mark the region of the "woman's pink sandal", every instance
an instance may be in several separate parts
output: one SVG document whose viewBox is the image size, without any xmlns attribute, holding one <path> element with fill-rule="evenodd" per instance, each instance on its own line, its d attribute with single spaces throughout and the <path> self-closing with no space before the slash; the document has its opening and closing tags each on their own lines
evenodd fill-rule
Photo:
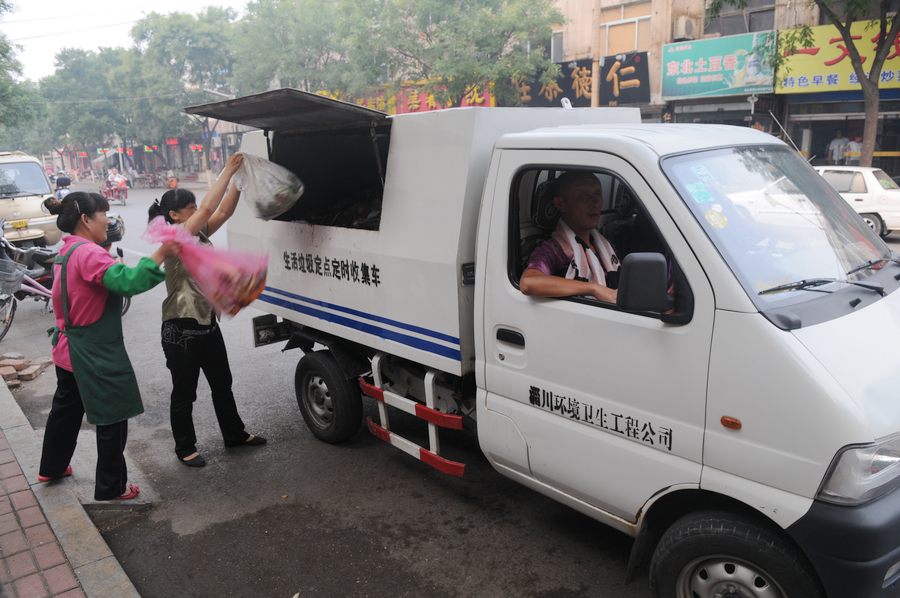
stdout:
<svg viewBox="0 0 900 598">
<path fill-rule="evenodd" d="M 65 470 L 61 476 L 55 477 L 51 477 L 40 475 L 37 476 L 37 481 L 40 483 L 46 483 L 55 480 L 61 479 L 65 477 L 73 476 L 73 470 L 70 464 Z"/>
<path fill-rule="evenodd" d="M 135 484 L 128 484 L 128 491 L 121 495 L 112 499 L 113 500 L 130 500 L 136 498 L 140 493 L 140 488 Z"/>
</svg>

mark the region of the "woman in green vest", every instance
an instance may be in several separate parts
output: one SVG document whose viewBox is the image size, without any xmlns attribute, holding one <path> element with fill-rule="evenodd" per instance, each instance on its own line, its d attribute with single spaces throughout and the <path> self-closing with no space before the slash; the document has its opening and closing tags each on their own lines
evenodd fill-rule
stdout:
<svg viewBox="0 0 900 598">
<path fill-rule="evenodd" d="M 118 263 L 100 244 L 106 240 L 109 203 L 97 193 L 72 192 L 61 201 L 49 199 L 46 204 L 51 213 L 57 215 L 57 225 L 67 236 L 54 266 L 53 305 L 57 326 L 51 330 L 53 339 L 53 359 L 56 367 L 57 387 L 46 426 L 38 481 L 45 482 L 73 474 L 70 463 L 83 417 L 96 426 L 98 453 L 95 484 L 95 500 L 125 500 L 135 498 L 141 491 L 135 484 L 128 484 L 124 450 L 127 439 L 127 420 L 144 412 L 136 378 L 124 345 L 121 320 L 122 298 L 147 291 L 164 280 L 165 276 L 159 266 L 165 259 L 178 254 L 178 244 L 165 243 L 148 258 L 142 258 L 134 268 Z"/>
</svg>

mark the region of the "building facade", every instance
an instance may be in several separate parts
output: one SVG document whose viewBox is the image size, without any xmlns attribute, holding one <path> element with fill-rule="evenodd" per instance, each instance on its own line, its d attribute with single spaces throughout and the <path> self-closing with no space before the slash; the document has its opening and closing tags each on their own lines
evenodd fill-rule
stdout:
<svg viewBox="0 0 900 598">
<path fill-rule="evenodd" d="M 816 6 L 804 1 L 748 0 L 745 7 L 726 6 L 715 19 L 706 18 L 706 0 L 556 0 L 556 5 L 566 20 L 552 33 L 551 58 L 565 68 L 594 64 L 594 90 L 609 85 L 608 68 L 610 61 L 625 64 L 630 55 L 646 55 L 649 98 L 628 98 L 613 104 L 594 98 L 593 105 L 639 105 L 646 121 L 717 123 L 756 127 L 789 140 L 815 165 L 830 161 L 826 148 L 839 131 L 851 139 L 862 135 L 864 118 L 863 97 L 839 33 Z M 900 37 L 886 60 L 881 79 L 881 105 L 875 163 L 892 173 L 900 171 Z M 771 53 L 787 51 L 780 40 L 790 30 L 805 26 L 812 27 L 814 45 L 790 56 L 777 74 L 771 66 Z M 851 29 L 861 54 L 873 53 L 878 29 L 859 21 Z M 879 18 L 875 6 L 868 18 Z"/>
</svg>

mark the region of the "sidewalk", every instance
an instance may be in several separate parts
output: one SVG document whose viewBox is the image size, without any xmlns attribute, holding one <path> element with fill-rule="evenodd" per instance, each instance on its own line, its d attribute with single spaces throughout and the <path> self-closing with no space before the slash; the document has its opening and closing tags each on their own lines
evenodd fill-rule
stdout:
<svg viewBox="0 0 900 598">
<path fill-rule="evenodd" d="M 55 535 L 47 523 L 44 513 L 28 483 L 8 443 L 4 432 L 0 431 L 0 595 L 16 598 L 34 598 L 46 596 L 58 596 L 68 598 L 79 598 L 85 595 Z"/>
<path fill-rule="evenodd" d="M 75 480 L 71 478 L 42 485 L 36 482 L 41 448 L 39 435 L 31 426 L 5 384 L 0 383 L 0 598 L 34 598 L 54 596 L 101 598 L 140 598 L 138 593 L 77 498 Z M 74 477 L 93 477 L 93 471 L 83 471 L 89 468 L 77 463 Z"/>
</svg>

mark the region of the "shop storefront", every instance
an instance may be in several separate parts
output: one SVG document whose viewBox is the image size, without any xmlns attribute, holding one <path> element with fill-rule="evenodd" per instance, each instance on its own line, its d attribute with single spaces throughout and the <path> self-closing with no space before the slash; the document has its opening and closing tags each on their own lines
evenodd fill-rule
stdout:
<svg viewBox="0 0 900 598">
<path fill-rule="evenodd" d="M 808 47 L 799 48 L 785 60 L 784 76 L 779 76 L 775 89 L 776 94 L 784 98 L 788 133 L 801 152 L 815 165 L 833 163 L 833 156 L 829 156 L 828 145 L 840 134 L 850 141 L 862 137 L 865 118 L 862 92 L 843 41 L 835 26 L 826 25 L 812 28 L 812 44 Z M 891 175 L 900 174 L 900 57 L 896 48 L 888 54 L 881 74 L 878 131 L 873 165 L 882 168 Z M 851 33 L 862 57 L 871 60 L 879 29 L 864 22 L 854 22 L 851 27 Z"/>
<path fill-rule="evenodd" d="M 756 127 L 774 133 L 777 129 L 770 114 L 775 111 L 776 103 L 773 93 L 774 77 L 771 56 L 775 49 L 775 32 L 768 31 L 668 44 L 662 47 L 662 98 L 668 104 L 663 120 L 671 122 L 721 124 Z"/>
</svg>

